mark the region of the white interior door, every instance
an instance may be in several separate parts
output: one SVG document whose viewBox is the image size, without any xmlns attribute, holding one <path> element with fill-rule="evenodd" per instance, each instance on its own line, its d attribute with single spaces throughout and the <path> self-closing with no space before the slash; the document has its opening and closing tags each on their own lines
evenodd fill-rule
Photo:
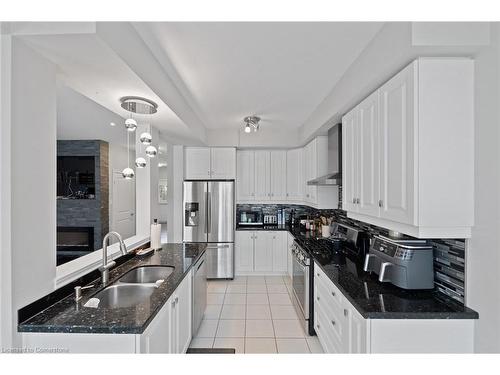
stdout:
<svg viewBox="0 0 500 375">
<path fill-rule="evenodd" d="M 112 221 L 110 230 L 118 232 L 124 239 L 131 237 L 135 234 L 135 179 L 124 179 L 120 171 L 114 171 L 113 174 L 112 211 Z"/>
</svg>

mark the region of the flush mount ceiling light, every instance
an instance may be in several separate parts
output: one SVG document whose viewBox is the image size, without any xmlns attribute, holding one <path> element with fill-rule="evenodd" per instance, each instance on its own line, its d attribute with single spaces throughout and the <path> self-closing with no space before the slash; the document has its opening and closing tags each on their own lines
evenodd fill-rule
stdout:
<svg viewBox="0 0 500 375">
<path fill-rule="evenodd" d="M 120 99 L 121 103 L 121 107 L 129 112 L 139 114 L 151 115 L 157 112 L 158 105 L 151 100 L 142 97 L 134 96 L 127 96 Z"/>
<path fill-rule="evenodd" d="M 256 133 L 259 129 L 259 123 L 261 119 L 260 117 L 256 116 L 248 116 L 244 118 L 245 126 L 244 130 L 246 133 L 250 133 L 252 130 Z"/>
</svg>

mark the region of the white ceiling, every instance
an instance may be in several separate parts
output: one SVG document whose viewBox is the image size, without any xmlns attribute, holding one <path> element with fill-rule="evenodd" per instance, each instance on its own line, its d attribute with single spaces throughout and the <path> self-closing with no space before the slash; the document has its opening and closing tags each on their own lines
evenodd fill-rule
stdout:
<svg viewBox="0 0 500 375">
<path fill-rule="evenodd" d="M 26 42 L 58 66 L 62 82 L 104 107 L 124 118 L 128 117 L 130 113 L 121 108 L 119 99 L 124 96 L 140 96 L 148 98 L 154 101 L 159 105 L 157 113 L 151 116 L 133 115 L 140 122 L 151 123 L 167 136 L 191 137 L 190 130 L 168 106 L 128 67 L 126 63 L 93 33 L 84 34 L 33 35 L 22 37 Z"/>
<path fill-rule="evenodd" d="M 263 126 L 274 128 L 297 128 L 303 124 L 332 89 L 343 74 L 380 29 L 384 23 L 325 22 L 321 23 L 163 23 L 140 23 L 138 27 L 150 29 L 148 35 L 152 36 L 163 51 L 190 94 L 192 103 L 207 128 L 212 129 L 241 127 L 243 116 L 254 114 L 261 116 Z"/>
</svg>

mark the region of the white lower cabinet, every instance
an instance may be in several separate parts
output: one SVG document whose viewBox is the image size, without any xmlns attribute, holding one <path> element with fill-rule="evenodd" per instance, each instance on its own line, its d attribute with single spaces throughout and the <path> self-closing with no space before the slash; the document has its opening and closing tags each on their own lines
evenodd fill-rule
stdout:
<svg viewBox="0 0 500 375">
<path fill-rule="evenodd" d="M 322 270 L 318 264 L 314 262 L 314 327 L 320 342 L 325 353 L 473 353 L 475 319 L 368 319 L 364 318 Z"/>
<path fill-rule="evenodd" d="M 61 348 L 71 353 L 186 353 L 192 337 L 192 282 L 191 273 L 188 273 L 142 334 L 121 334 L 77 333 L 22 333 L 23 347 L 30 348 Z"/>
<path fill-rule="evenodd" d="M 260 274 L 286 274 L 288 269 L 287 240 L 287 231 L 236 231 L 235 244 L 235 271 L 236 275 Z"/>
</svg>

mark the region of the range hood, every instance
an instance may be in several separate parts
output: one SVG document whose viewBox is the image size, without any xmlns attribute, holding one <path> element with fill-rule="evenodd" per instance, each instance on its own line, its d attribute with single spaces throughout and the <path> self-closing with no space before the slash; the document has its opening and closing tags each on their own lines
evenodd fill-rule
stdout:
<svg viewBox="0 0 500 375">
<path fill-rule="evenodd" d="M 337 186 L 342 185 L 342 129 L 341 124 L 338 124 L 329 129 L 328 134 L 328 169 L 329 173 L 323 176 L 308 181 L 306 185 L 325 186 Z"/>
</svg>

